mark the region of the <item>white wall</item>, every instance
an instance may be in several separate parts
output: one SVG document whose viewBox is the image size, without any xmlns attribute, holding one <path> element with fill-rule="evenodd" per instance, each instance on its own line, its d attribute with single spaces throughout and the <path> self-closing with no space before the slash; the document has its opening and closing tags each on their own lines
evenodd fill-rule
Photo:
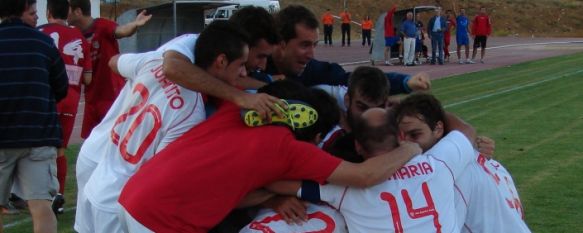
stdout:
<svg viewBox="0 0 583 233">
<path fill-rule="evenodd" d="M 39 18 L 38 21 L 37 26 L 39 26 L 47 23 L 46 10 L 46 5 L 47 1 L 45 0 L 37 0 L 37 14 Z M 91 15 L 95 18 L 100 17 L 100 0 L 90 0 L 91 2 Z"/>
</svg>

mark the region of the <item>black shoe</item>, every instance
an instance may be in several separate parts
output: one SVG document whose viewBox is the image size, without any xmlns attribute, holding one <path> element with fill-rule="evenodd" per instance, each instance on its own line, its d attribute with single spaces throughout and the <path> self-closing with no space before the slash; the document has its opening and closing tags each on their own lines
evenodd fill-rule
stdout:
<svg viewBox="0 0 583 233">
<path fill-rule="evenodd" d="M 16 194 L 12 193 L 11 192 L 11 196 L 9 198 L 9 204 L 10 204 L 15 208 L 21 210 L 23 210 L 27 208 L 27 204 L 26 201 L 17 196 Z"/>
<path fill-rule="evenodd" d="M 62 194 L 59 193 L 53 197 L 52 204 L 52 209 L 55 214 L 55 215 L 62 214 L 64 213 L 64 209 L 63 206 L 65 202 L 65 200 Z"/>
</svg>

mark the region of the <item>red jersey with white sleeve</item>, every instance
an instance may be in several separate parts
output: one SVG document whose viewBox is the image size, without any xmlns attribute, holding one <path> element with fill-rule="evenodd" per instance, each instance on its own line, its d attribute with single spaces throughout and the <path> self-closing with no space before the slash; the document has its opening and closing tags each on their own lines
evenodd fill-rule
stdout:
<svg viewBox="0 0 583 233">
<path fill-rule="evenodd" d="M 296 180 L 307 179 L 322 183 L 328 178 L 342 161 L 322 151 L 312 144 L 305 142 L 297 141 L 289 128 L 281 126 L 265 126 L 253 128 L 247 127 L 241 119 L 239 107 L 229 102 L 223 102 L 216 113 L 204 122 L 188 131 L 179 139 L 169 145 L 145 164 L 140 169 L 127 183 L 122 192 L 119 201 L 125 210 L 142 225 L 155 232 L 206 232 L 222 220 L 240 201 L 249 192 L 281 179 Z"/>
<path fill-rule="evenodd" d="M 421 233 L 432 232 L 458 232 L 460 224 L 456 218 L 454 200 L 454 180 L 462 176 L 462 172 L 476 157 L 471 143 L 460 131 L 452 131 L 428 151 L 415 157 L 399 169 L 389 180 L 372 187 L 361 189 L 332 185 L 320 185 L 320 198 L 339 210 L 345 218 L 349 232 L 365 232 L 370 233 L 383 232 L 417 232 Z"/>
<path fill-rule="evenodd" d="M 94 129 L 90 136 L 91 141 L 95 138 L 103 143 L 92 144 L 86 143 L 82 146 L 91 151 L 102 153 L 102 158 L 85 186 L 85 194 L 92 205 L 101 210 L 115 213 L 119 212 L 118 197 L 127 180 L 147 161 L 153 156 L 192 127 L 205 119 L 204 105 L 200 94 L 181 87 L 166 79 L 162 70 L 162 54 L 155 51 L 141 54 L 124 54 L 120 56 L 117 64 L 120 74 L 127 78 L 126 88 L 122 92 L 108 113 L 107 118 Z M 103 125 L 108 127 L 99 127 Z"/>
<path fill-rule="evenodd" d="M 346 224 L 342 215 L 335 209 L 327 205 L 309 204 L 306 211 L 308 220 L 300 225 L 298 224 L 287 224 L 281 215 L 270 209 L 261 209 L 253 221 L 242 229 L 241 229 L 239 233 L 262 233 L 267 232 L 290 233 L 307 233 L 311 232 L 328 233 L 347 233 Z"/>
<path fill-rule="evenodd" d="M 456 180 L 457 189 L 456 198 L 456 209 L 459 221 L 464 223 L 461 232 L 482 232 L 489 233 L 502 232 L 525 233 L 531 232 L 524 221 L 523 209 L 514 183 L 510 174 L 501 164 L 494 160 L 489 160 L 480 154 L 476 160 L 465 170 L 463 176 Z"/>
<path fill-rule="evenodd" d="M 87 87 L 85 95 L 86 102 L 90 104 L 99 101 L 106 101 L 113 102 L 123 87 L 125 81 L 121 76 L 113 72 L 108 65 L 110 58 L 115 55 L 119 54 L 119 48 L 115 32 L 117 25 L 114 21 L 101 18 L 96 18 L 88 29 L 82 32 L 91 45 L 91 57 L 93 61 L 93 78 L 91 84 Z"/>
</svg>

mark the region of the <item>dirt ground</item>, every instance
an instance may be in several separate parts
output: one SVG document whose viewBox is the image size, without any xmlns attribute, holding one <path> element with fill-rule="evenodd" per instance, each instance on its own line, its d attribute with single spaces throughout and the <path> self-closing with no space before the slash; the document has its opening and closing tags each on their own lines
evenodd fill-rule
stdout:
<svg viewBox="0 0 583 233">
<path fill-rule="evenodd" d="M 500 37 L 498 38 L 489 38 L 488 43 L 487 50 L 484 64 L 466 64 L 462 65 L 457 63 L 456 55 L 452 54 L 450 62 L 443 65 L 433 65 L 425 64 L 413 67 L 376 65 L 385 72 L 399 72 L 413 74 L 420 72 L 427 72 L 432 79 L 496 68 L 538 59 L 575 53 L 579 52 L 583 52 L 583 38 L 526 38 Z M 315 59 L 340 63 L 347 71 L 351 71 L 359 66 L 371 64 L 369 60 L 369 47 L 362 47 L 360 38 L 353 38 L 351 47 L 341 47 L 338 40 L 332 47 L 326 47 L 321 44 L 316 48 Z M 83 142 L 80 137 L 81 123 L 83 114 L 84 100 L 80 103 L 75 126 L 70 141 L 71 144 L 77 144 Z M 453 43 L 450 47 L 450 51 L 455 51 L 455 38 L 451 38 Z M 429 40 L 424 43 L 429 46 Z M 429 48 L 429 55 L 431 55 L 431 48 Z"/>
</svg>

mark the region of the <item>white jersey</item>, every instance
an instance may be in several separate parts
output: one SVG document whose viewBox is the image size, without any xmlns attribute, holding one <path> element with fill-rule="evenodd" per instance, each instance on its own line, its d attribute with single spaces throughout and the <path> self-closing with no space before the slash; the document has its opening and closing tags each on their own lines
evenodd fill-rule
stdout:
<svg viewBox="0 0 583 233">
<path fill-rule="evenodd" d="M 194 50 L 197 38 L 198 38 L 198 34 L 184 34 L 171 40 L 160 47 L 156 51 L 163 53 L 170 50 L 178 52 L 187 57 L 193 64 L 195 60 L 194 57 Z"/>
<path fill-rule="evenodd" d="M 452 131 L 424 154 L 416 156 L 398 170 L 389 180 L 372 187 L 361 189 L 332 185 L 320 185 L 320 199 L 339 209 L 345 218 L 349 232 L 365 232 L 369 233 L 382 232 L 417 232 L 421 233 L 432 232 L 459 232 L 458 222 L 455 214 L 454 195 L 454 180 L 461 176 L 462 172 L 475 158 L 472 145 L 466 137 L 458 131 Z"/>
<path fill-rule="evenodd" d="M 483 156 L 479 155 L 475 161 L 464 172 L 464 176 L 460 177 L 456 182 L 458 189 L 456 196 L 456 210 L 458 214 L 458 220 L 464 223 L 461 230 L 463 232 L 472 232 L 491 233 L 504 232 L 523 233 L 530 232 L 523 219 L 524 217 L 521 203 L 514 183 L 509 173 L 501 164 L 494 160 L 488 160 Z"/>
<path fill-rule="evenodd" d="M 261 233 L 265 232 L 290 233 L 306 233 L 310 232 L 329 233 L 347 233 L 346 224 L 342 215 L 336 210 L 326 205 L 308 204 L 307 211 L 308 220 L 301 225 L 295 224 L 287 224 L 281 215 L 270 209 L 261 209 L 258 214 L 252 222 L 239 231 L 241 233 Z"/>
<path fill-rule="evenodd" d="M 142 54 L 125 54 L 119 57 L 118 64 L 118 69 L 121 75 L 127 78 L 126 85 L 107 114 L 111 118 L 106 118 L 93 131 L 90 136 L 91 141 L 100 141 L 95 144 L 85 143 L 86 150 L 101 154 L 102 158 L 85 186 L 85 193 L 91 204 L 100 210 L 115 213 L 119 211 L 117 201 L 120 193 L 127 180 L 150 158 L 195 125 L 205 119 L 204 105 L 200 94 L 181 87 L 166 79 L 162 70 L 162 53 L 156 51 Z"/>
</svg>

